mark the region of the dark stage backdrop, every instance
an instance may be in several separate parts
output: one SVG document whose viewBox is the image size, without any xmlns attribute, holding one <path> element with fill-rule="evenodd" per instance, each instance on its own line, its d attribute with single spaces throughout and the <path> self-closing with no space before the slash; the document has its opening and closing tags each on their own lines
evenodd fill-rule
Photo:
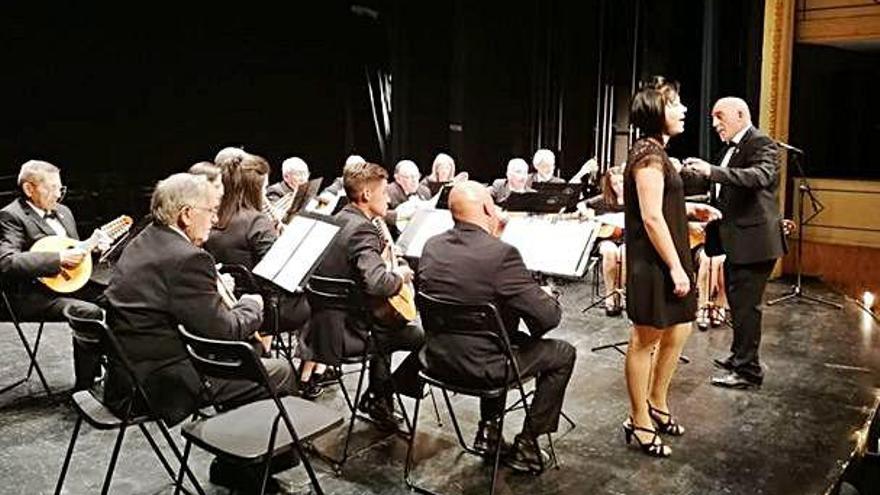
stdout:
<svg viewBox="0 0 880 495">
<path fill-rule="evenodd" d="M 6 2 L 0 22 L 0 92 L 4 101 L 0 126 L 0 190 L 12 190 L 19 165 L 29 158 L 41 158 L 59 165 L 72 191 L 68 201 L 85 227 L 125 212 L 141 215 L 154 181 L 214 155 L 222 146 L 237 145 L 266 157 L 274 167 L 273 180 L 278 179 L 281 160 L 294 154 L 307 160 L 315 176 L 337 176 L 345 156 L 355 152 L 391 168 L 398 159 L 413 158 L 426 174 L 435 153 L 448 150 L 479 181 L 501 176 L 508 159 L 517 155 L 528 159 L 540 145 L 557 151 L 562 176 L 571 176 L 595 149 L 599 54 L 604 51 L 605 77 L 628 94 L 635 52 L 637 77 L 659 72 L 682 80 L 689 112 L 687 133 L 673 147 L 678 156 L 697 155 L 698 126 L 706 124 L 699 112 L 703 1 L 617 0 L 564 1 L 560 0 L 407 2 L 386 0 L 297 2 L 279 11 L 253 5 L 224 8 L 131 9 L 70 2 Z M 733 45 L 742 66 L 719 55 L 718 73 L 754 71 L 748 63 L 759 19 L 720 15 L 719 30 L 727 36 L 722 54 Z M 724 77 L 724 92 L 745 94 L 753 77 Z M 638 50 L 632 50 L 635 5 L 642 11 Z M 386 136 L 382 147 L 376 136 L 376 115 Z M 625 99 L 614 122 L 625 128 Z"/>
</svg>

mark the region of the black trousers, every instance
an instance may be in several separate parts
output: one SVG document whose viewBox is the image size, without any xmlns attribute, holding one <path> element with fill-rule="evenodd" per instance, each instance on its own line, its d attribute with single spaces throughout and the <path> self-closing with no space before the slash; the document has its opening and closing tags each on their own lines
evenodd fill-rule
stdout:
<svg viewBox="0 0 880 495">
<path fill-rule="evenodd" d="M 725 282 L 728 300 L 731 309 L 733 322 L 733 339 L 730 350 L 732 354 L 731 361 L 736 372 L 749 380 L 760 383 L 763 379 L 763 372 L 759 359 L 759 350 L 761 339 L 762 317 L 762 298 L 770 275 L 775 264 L 775 259 L 761 262 L 748 264 L 725 263 Z"/>
<path fill-rule="evenodd" d="M 374 339 L 378 347 L 376 355 L 370 362 L 368 392 L 372 393 L 381 397 L 390 398 L 395 390 L 404 395 L 414 397 L 418 396 L 418 371 L 420 366 L 418 358 L 418 352 L 425 340 L 423 329 L 414 323 L 402 327 L 390 328 L 379 326 L 375 326 L 373 330 Z M 391 362 L 392 352 L 409 351 L 409 354 L 391 374 Z"/>
<path fill-rule="evenodd" d="M 530 409 L 532 425 L 523 425 L 523 432 L 538 435 L 557 431 L 566 389 L 572 373 L 576 357 L 576 349 L 567 342 L 555 339 L 539 339 L 524 343 L 513 350 L 522 378 L 536 376 L 536 386 Z M 485 421 L 494 419 L 500 416 L 505 406 L 505 399 L 481 399 L 481 419 Z"/>
</svg>

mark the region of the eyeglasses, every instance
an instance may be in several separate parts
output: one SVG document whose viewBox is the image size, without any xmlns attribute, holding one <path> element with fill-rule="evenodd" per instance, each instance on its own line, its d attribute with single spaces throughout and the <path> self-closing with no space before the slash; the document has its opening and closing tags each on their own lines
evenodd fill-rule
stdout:
<svg viewBox="0 0 880 495">
<path fill-rule="evenodd" d="M 56 192 L 58 193 L 58 197 L 57 201 L 61 201 L 65 197 L 68 190 L 67 186 L 61 185 L 56 186 L 48 185 L 42 182 L 30 182 L 33 186 L 37 188 L 42 190 L 47 193 Z"/>
</svg>

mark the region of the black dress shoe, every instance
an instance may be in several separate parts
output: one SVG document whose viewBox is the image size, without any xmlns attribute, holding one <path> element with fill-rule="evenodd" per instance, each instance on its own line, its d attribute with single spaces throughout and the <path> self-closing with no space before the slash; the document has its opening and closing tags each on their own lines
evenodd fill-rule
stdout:
<svg viewBox="0 0 880 495">
<path fill-rule="evenodd" d="M 494 456 L 499 440 L 501 443 L 501 449 L 502 453 L 506 452 L 510 446 L 504 440 L 501 432 L 496 421 L 484 421 L 480 420 L 477 431 L 473 444 L 473 449 L 479 454 L 486 457 Z"/>
<path fill-rule="evenodd" d="M 393 402 L 392 397 L 379 396 L 369 392 L 363 395 L 358 406 L 358 409 L 369 416 L 379 430 L 384 431 L 397 431 L 403 419 L 394 414 Z"/>
<path fill-rule="evenodd" d="M 724 370 L 733 371 L 734 369 L 733 360 L 732 356 L 725 359 L 717 358 L 713 360 L 714 366 Z"/>
<path fill-rule="evenodd" d="M 550 456 L 544 449 L 539 448 L 537 452 L 535 450 L 535 442 L 528 436 L 521 433 L 516 436 L 513 445 L 504 459 L 505 464 L 514 470 L 520 472 L 539 472 L 541 469 L 541 462 L 542 460 L 545 468 L 549 466 Z M 539 455 L 541 460 L 539 461 Z"/>
<path fill-rule="evenodd" d="M 299 394 L 301 398 L 312 401 L 315 400 L 323 394 L 324 390 L 319 379 L 320 375 L 312 375 L 309 381 L 301 383 L 300 386 Z"/>
<path fill-rule="evenodd" d="M 317 379 L 317 383 L 324 386 L 329 385 L 335 384 L 339 381 L 340 373 L 338 369 L 334 367 L 327 367 L 323 373 L 317 375 L 312 379 Z"/>
<path fill-rule="evenodd" d="M 761 384 L 761 380 L 759 380 L 748 378 L 736 372 L 731 371 L 719 376 L 712 377 L 711 382 L 712 385 L 725 388 L 740 389 L 750 389 L 759 388 Z"/>
</svg>

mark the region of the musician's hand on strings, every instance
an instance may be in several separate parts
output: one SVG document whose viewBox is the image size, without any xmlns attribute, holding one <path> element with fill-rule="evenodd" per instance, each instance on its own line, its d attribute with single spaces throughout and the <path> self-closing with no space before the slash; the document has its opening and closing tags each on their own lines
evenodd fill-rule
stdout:
<svg viewBox="0 0 880 495">
<path fill-rule="evenodd" d="M 239 301 L 251 300 L 256 302 L 260 308 L 260 312 L 263 312 L 264 302 L 262 296 L 258 294 L 243 294 L 239 299 Z"/>
<path fill-rule="evenodd" d="M 670 274 L 674 285 L 673 291 L 676 296 L 682 298 L 688 294 L 691 288 L 691 281 L 681 265 L 678 265 L 670 270 Z"/>
<path fill-rule="evenodd" d="M 71 248 L 63 250 L 59 253 L 61 266 L 67 269 L 71 269 L 76 267 L 82 263 L 87 253 L 83 249 L 77 248 Z"/>
<path fill-rule="evenodd" d="M 690 158 L 686 158 L 683 163 L 686 167 L 687 171 L 691 172 L 703 177 L 709 177 L 711 169 L 711 164 L 708 163 L 701 159 L 692 157 Z"/>
<path fill-rule="evenodd" d="M 100 229 L 96 229 L 92 234 L 92 238 L 96 244 L 95 250 L 103 253 L 111 247 L 113 240 L 107 233 Z"/>
<path fill-rule="evenodd" d="M 398 274 L 402 278 L 404 283 L 408 283 L 412 281 L 414 276 L 414 272 L 407 264 L 397 266 L 394 270 L 394 273 Z"/>
<path fill-rule="evenodd" d="M 701 222 L 707 222 L 721 219 L 722 213 L 716 208 L 710 205 L 702 203 L 686 203 L 687 215 L 700 221 Z"/>
</svg>

